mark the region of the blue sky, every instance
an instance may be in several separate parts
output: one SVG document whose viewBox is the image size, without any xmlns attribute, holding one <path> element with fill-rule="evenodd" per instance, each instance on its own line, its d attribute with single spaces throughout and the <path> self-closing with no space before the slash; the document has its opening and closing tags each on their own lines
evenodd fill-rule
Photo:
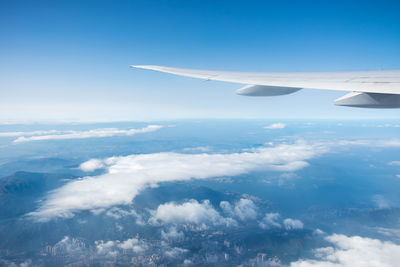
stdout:
<svg viewBox="0 0 400 267">
<path fill-rule="evenodd" d="M 339 107 L 333 106 L 333 100 L 344 93 L 315 90 L 304 90 L 292 95 L 270 98 L 255 98 L 238 96 L 233 92 L 242 85 L 217 82 L 208 82 L 147 71 L 127 68 L 131 64 L 154 64 L 193 68 L 246 71 L 330 71 L 380 69 L 400 69 L 400 3 L 396 1 L 4 1 L 0 2 L 0 97 L 0 121 L 129 120 L 147 120 L 193 118 L 352 118 L 399 118 L 400 110 L 373 110 Z"/>
</svg>

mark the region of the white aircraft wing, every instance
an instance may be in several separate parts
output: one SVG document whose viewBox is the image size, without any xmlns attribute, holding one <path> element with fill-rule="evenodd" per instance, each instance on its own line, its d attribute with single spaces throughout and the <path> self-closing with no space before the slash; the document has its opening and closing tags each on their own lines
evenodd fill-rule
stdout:
<svg viewBox="0 0 400 267">
<path fill-rule="evenodd" d="M 133 65 L 129 67 L 153 70 L 188 77 L 245 84 L 246 86 L 236 91 L 239 95 L 256 96 L 270 96 L 283 95 L 293 93 L 303 88 L 345 91 L 352 92 L 334 101 L 336 105 L 359 107 L 378 108 L 395 108 L 400 107 L 400 70 L 359 71 L 343 72 L 295 72 L 291 73 L 247 72 L 219 71 L 200 70 L 148 65 Z"/>
</svg>

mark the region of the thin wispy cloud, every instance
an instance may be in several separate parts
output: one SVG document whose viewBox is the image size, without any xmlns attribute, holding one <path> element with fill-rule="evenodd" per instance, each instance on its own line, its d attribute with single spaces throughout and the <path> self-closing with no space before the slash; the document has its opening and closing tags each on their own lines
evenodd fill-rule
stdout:
<svg viewBox="0 0 400 267">
<path fill-rule="evenodd" d="M 16 133 L 19 137 L 12 142 L 16 143 L 20 143 L 33 141 L 54 140 L 82 139 L 93 138 L 100 138 L 118 136 L 131 136 L 136 134 L 143 133 L 153 132 L 159 130 L 165 126 L 159 125 L 150 125 L 143 128 L 137 129 L 129 129 L 107 128 L 102 128 L 84 131 L 64 131 L 66 132 L 58 131 L 31 132 L 29 133 L 21 134 L 21 132 Z"/>
<path fill-rule="evenodd" d="M 360 146 L 379 147 L 400 147 L 400 139 L 391 139 L 387 140 L 342 140 L 336 143 L 339 145 L 342 146 Z"/>
<path fill-rule="evenodd" d="M 286 124 L 282 123 L 273 123 L 273 124 L 266 126 L 264 126 L 264 129 L 282 129 L 286 127 Z"/>
<path fill-rule="evenodd" d="M 58 134 L 62 134 L 71 133 L 74 131 L 69 131 L 51 130 L 44 130 L 40 131 L 32 131 L 26 132 L 22 131 L 4 132 L 0 132 L 0 137 L 12 137 L 29 136 L 41 135 Z"/>
<path fill-rule="evenodd" d="M 197 147 L 192 147 L 184 148 L 183 151 L 186 152 L 208 152 L 212 150 L 213 149 L 209 146 L 199 146 Z"/>
</svg>

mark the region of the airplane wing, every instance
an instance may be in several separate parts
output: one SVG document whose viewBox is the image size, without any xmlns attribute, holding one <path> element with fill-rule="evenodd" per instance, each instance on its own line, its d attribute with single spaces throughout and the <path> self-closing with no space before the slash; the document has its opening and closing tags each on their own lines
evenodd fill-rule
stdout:
<svg viewBox="0 0 400 267">
<path fill-rule="evenodd" d="M 200 70 L 148 65 L 132 65 L 129 67 L 153 70 L 183 76 L 208 80 L 212 80 L 244 84 L 245 86 L 236 91 L 237 94 L 251 96 L 272 96 L 290 94 L 295 92 L 303 88 L 328 90 L 347 91 L 351 92 L 333 102 L 337 105 L 357 107 L 378 108 L 396 108 L 400 107 L 400 70 L 359 71 L 343 72 L 295 72 L 291 73 L 257 72 L 241 72 Z"/>
</svg>

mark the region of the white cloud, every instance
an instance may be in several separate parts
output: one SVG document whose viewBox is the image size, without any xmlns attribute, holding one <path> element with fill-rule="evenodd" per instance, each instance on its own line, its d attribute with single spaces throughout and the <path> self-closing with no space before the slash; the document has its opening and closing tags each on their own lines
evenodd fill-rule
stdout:
<svg viewBox="0 0 400 267">
<path fill-rule="evenodd" d="M 19 267 L 28 267 L 32 265 L 32 260 L 29 259 L 27 260 L 22 263 L 20 263 Z"/>
<path fill-rule="evenodd" d="M 71 254 L 74 253 L 79 253 L 82 249 L 84 247 L 84 243 L 80 240 L 75 238 L 70 238 L 69 236 L 65 236 L 64 238 L 55 244 L 55 246 L 54 246 L 57 251 L 63 251 Z"/>
<path fill-rule="evenodd" d="M 390 147 L 400 147 L 400 139 L 391 139 L 389 140 L 342 140 L 337 142 L 338 145 L 343 146 L 360 146 L 379 147 L 383 148 Z"/>
<path fill-rule="evenodd" d="M 280 228 L 285 227 L 283 228 L 289 231 L 303 229 L 304 225 L 300 220 L 295 219 L 287 218 L 282 221 L 281 222 L 281 217 L 279 213 L 267 213 L 264 217 L 259 223 L 259 226 L 263 229 L 267 229 Z"/>
<path fill-rule="evenodd" d="M 255 171 L 273 171 L 292 172 L 308 166 L 307 160 L 326 152 L 338 143 L 308 143 L 303 140 L 292 144 L 284 144 L 247 150 L 240 153 L 223 154 L 217 153 L 186 154 L 169 152 L 125 156 L 102 159 L 93 159 L 81 164 L 81 170 L 92 171 L 101 168 L 105 169 L 105 173 L 97 176 L 86 177 L 72 181 L 61 187 L 49 193 L 45 200 L 38 210 L 29 214 L 39 221 L 47 221 L 55 217 L 70 218 L 78 211 L 87 210 L 98 212 L 113 206 L 131 204 L 136 195 L 149 186 L 154 186 L 161 182 L 178 181 L 186 181 L 192 179 L 204 179 L 222 176 L 233 176 Z M 380 146 L 396 144 L 396 140 L 381 141 L 365 141 L 339 142 L 339 145 L 355 145 Z"/>
<path fill-rule="evenodd" d="M 400 166 L 400 161 L 392 161 L 388 163 L 388 165 L 393 166 Z"/>
<path fill-rule="evenodd" d="M 334 245 L 330 247 L 319 248 L 314 250 L 314 254 L 317 259 L 301 260 L 294 262 L 289 266 L 296 267 L 324 266 L 331 267 L 339 266 L 346 267 L 383 266 L 398 266 L 400 259 L 400 246 L 390 242 L 356 236 L 349 237 L 345 235 L 334 234 L 325 238 L 328 241 Z"/>
<path fill-rule="evenodd" d="M 313 233 L 316 235 L 322 235 L 326 233 L 322 230 L 317 228 L 316 231 L 315 229 Z"/>
<path fill-rule="evenodd" d="M 98 241 L 95 241 L 96 248 L 96 252 L 101 255 L 112 257 L 113 257 L 117 256 L 118 252 L 115 250 L 115 246 L 116 242 L 112 241 L 109 241 L 105 242 L 102 240 Z"/>
<path fill-rule="evenodd" d="M 379 128 L 390 127 L 400 127 L 400 125 L 398 124 L 381 124 L 379 125 L 375 126 Z"/>
<path fill-rule="evenodd" d="M 274 171 L 293 172 L 309 165 L 305 160 L 313 158 L 328 150 L 326 146 L 319 144 L 311 144 L 301 141 L 291 144 L 283 144 L 272 147 L 263 147 L 240 153 L 224 154 L 183 154 L 170 152 L 113 157 L 82 165 L 88 170 L 92 171 L 99 167 L 106 168 L 106 173 L 96 176 L 86 177 L 72 181 L 61 187 L 49 193 L 47 197 L 38 210 L 29 214 L 39 221 L 47 221 L 54 218 L 71 218 L 75 212 L 86 210 L 99 210 L 118 205 L 126 205 L 131 203 L 137 194 L 147 187 L 163 182 L 174 181 L 185 181 L 191 179 L 203 179 L 221 176 L 232 176 L 255 171 Z"/>
<path fill-rule="evenodd" d="M 185 259 L 183 263 L 184 266 L 192 265 L 192 261 L 188 259 Z"/>
<path fill-rule="evenodd" d="M 273 124 L 266 126 L 264 126 L 264 129 L 282 129 L 286 127 L 286 124 L 282 123 L 273 123 Z"/>
<path fill-rule="evenodd" d="M 390 208 L 390 204 L 389 203 L 383 196 L 378 194 L 379 195 L 374 195 L 372 199 L 375 205 L 378 209 L 388 209 Z"/>
<path fill-rule="evenodd" d="M 81 164 L 80 164 L 79 168 L 84 171 L 86 172 L 90 172 L 99 169 L 104 168 L 105 166 L 101 160 L 97 159 L 91 159 L 87 161 Z"/>
<path fill-rule="evenodd" d="M 279 221 L 281 217 L 279 213 L 267 213 L 264 218 L 263 218 L 259 224 L 259 225 L 262 229 L 281 228 L 281 225 Z"/>
<path fill-rule="evenodd" d="M 250 219 L 256 219 L 257 215 L 257 208 L 252 200 L 242 198 L 233 206 L 228 202 L 223 200 L 220 204 L 221 209 L 226 213 L 233 217 L 237 217 L 241 220 L 244 221 Z"/>
<path fill-rule="evenodd" d="M 34 131 L 24 132 L 20 131 L 8 132 L 0 132 L 0 137 L 11 137 L 28 136 L 41 135 L 56 134 L 71 133 L 74 131 L 68 131 L 50 130 L 42 130 L 40 131 Z"/>
<path fill-rule="evenodd" d="M 161 232 L 161 237 L 165 240 L 173 240 L 171 241 L 179 240 L 183 240 L 184 238 L 184 234 L 182 231 L 178 231 L 176 227 L 169 227 L 169 229 L 165 231 L 163 229 Z"/>
<path fill-rule="evenodd" d="M 148 245 L 142 240 L 140 240 L 136 238 L 131 238 L 121 242 L 119 240 L 113 241 L 111 240 L 106 242 L 102 240 L 95 241 L 96 253 L 107 257 L 114 257 L 118 255 L 121 249 L 122 250 L 131 250 L 136 253 L 141 253 L 148 249 Z"/>
<path fill-rule="evenodd" d="M 392 228 L 376 227 L 371 229 L 375 229 L 378 233 L 383 235 L 392 239 L 395 238 L 396 240 L 400 240 L 400 229 Z"/>
<path fill-rule="evenodd" d="M 288 218 L 283 221 L 283 224 L 286 230 L 292 230 L 303 229 L 304 225 L 300 220 L 293 219 L 289 218 Z"/>
<path fill-rule="evenodd" d="M 119 248 L 126 250 L 131 250 L 137 253 L 140 253 L 147 249 L 147 247 L 144 243 L 139 240 L 135 238 L 130 238 L 132 239 L 128 239 L 119 244 L 118 245 Z"/>
<path fill-rule="evenodd" d="M 166 250 L 164 253 L 165 256 L 172 258 L 176 258 L 182 255 L 183 254 L 188 252 L 189 250 L 181 248 L 175 247 L 174 248 Z"/>
<path fill-rule="evenodd" d="M 156 131 L 164 127 L 165 126 L 159 125 L 150 125 L 140 129 L 130 129 L 106 128 L 96 129 L 85 131 L 50 132 L 43 132 L 46 134 L 38 135 L 33 135 L 29 136 L 29 133 L 24 136 L 19 137 L 12 142 L 19 143 L 32 141 L 53 140 L 79 139 L 94 138 L 99 138 L 117 136 L 131 136 L 140 133 L 146 133 Z"/>
<path fill-rule="evenodd" d="M 206 228 L 210 225 L 225 225 L 227 226 L 234 225 L 234 221 L 230 218 L 224 218 L 214 209 L 209 200 L 205 200 L 200 203 L 195 200 L 191 200 L 180 205 L 172 202 L 160 205 L 158 207 L 156 210 L 151 212 L 152 216 L 149 220 L 149 222 L 156 225 L 161 224 L 179 224 L 190 223 L 198 225 L 202 227 L 202 228 Z"/>
</svg>

